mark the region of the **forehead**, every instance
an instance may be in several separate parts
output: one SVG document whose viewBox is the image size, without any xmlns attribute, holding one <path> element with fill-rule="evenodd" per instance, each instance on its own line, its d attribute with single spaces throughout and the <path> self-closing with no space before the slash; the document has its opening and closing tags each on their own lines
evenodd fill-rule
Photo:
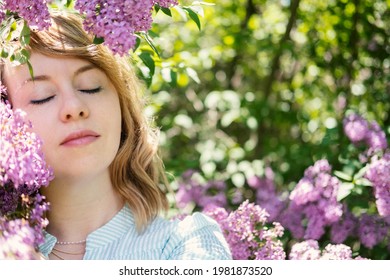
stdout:
<svg viewBox="0 0 390 280">
<path fill-rule="evenodd" d="M 38 53 L 32 53 L 30 60 L 33 72 L 31 74 L 28 64 L 16 65 L 8 61 L 4 64 L 2 76 L 2 81 L 7 89 L 7 93 L 12 103 L 13 95 L 20 91 L 23 87 L 34 80 L 39 81 L 49 81 L 54 82 L 66 79 L 67 80 L 77 77 L 80 73 L 87 72 L 91 69 L 99 69 L 87 60 L 71 57 L 58 57 L 48 56 Z M 94 74 L 95 76 L 97 72 L 89 72 Z M 99 74 L 99 79 L 103 79 L 102 78 Z"/>
<path fill-rule="evenodd" d="M 34 76 L 44 75 L 51 76 L 54 78 L 58 77 L 58 75 L 74 74 L 79 69 L 86 66 L 91 66 L 88 68 L 96 68 L 91 63 L 86 60 L 70 57 L 56 57 L 48 56 L 38 53 L 32 53 L 30 60 L 31 68 L 30 70 L 27 64 L 17 65 L 7 61 L 4 65 L 4 69 L 3 78 L 6 84 L 9 84 L 11 80 L 13 84 L 14 83 L 22 83 Z"/>
<path fill-rule="evenodd" d="M 29 73 L 27 65 L 16 65 L 8 61 L 2 65 L 1 76 L 1 80 L 3 84 L 7 87 L 8 92 L 12 92 L 16 85 L 20 83 L 22 79 L 23 76 L 29 75 Z"/>
</svg>

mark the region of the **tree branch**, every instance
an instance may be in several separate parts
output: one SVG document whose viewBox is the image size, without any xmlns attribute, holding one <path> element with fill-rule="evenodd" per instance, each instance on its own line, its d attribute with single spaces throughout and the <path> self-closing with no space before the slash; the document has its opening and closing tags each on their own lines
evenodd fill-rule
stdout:
<svg viewBox="0 0 390 280">
<path fill-rule="evenodd" d="M 272 63 L 271 71 L 265 85 L 264 92 L 266 98 L 267 100 L 272 91 L 272 87 L 273 83 L 275 80 L 276 75 L 279 70 L 280 64 L 280 58 L 283 53 L 284 44 L 290 39 L 290 37 L 291 31 L 296 21 L 298 9 L 300 1 L 301 0 L 292 0 L 290 7 L 290 14 L 291 14 L 284 34 L 279 43 L 279 47 L 275 53 Z"/>
<path fill-rule="evenodd" d="M 264 90 L 264 95 L 266 102 L 268 101 L 272 91 L 272 86 L 280 66 L 280 59 L 283 52 L 284 44 L 290 39 L 290 35 L 293 27 L 296 21 L 300 0 L 292 0 L 290 7 L 290 17 L 284 34 L 279 43 L 279 47 L 276 51 L 272 63 L 271 71 L 265 85 Z M 260 111 L 256 117 L 256 118 L 260 124 L 257 131 L 257 143 L 254 154 L 261 155 L 263 147 L 263 138 L 267 129 L 265 122 L 261 120 L 262 116 Z"/>
<path fill-rule="evenodd" d="M 227 79 L 228 83 L 229 81 L 228 88 L 234 89 L 233 78 L 235 76 L 237 69 L 237 65 L 239 65 L 241 58 L 242 60 L 242 55 L 240 50 L 242 50 L 242 46 L 240 46 L 240 48 L 236 50 L 236 54 L 230 62 L 226 71 Z M 249 21 L 251 17 L 259 12 L 256 7 L 252 0 L 248 0 L 246 6 L 246 11 L 244 20 L 241 23 L 241 33 L 245 34 L 245 33 L 248 29 L 248 27 Z"/>
</svg>

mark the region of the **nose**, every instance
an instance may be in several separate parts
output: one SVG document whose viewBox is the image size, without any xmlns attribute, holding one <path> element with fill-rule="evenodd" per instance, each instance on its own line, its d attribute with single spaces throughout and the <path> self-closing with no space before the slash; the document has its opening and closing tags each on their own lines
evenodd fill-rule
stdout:
<svg viewBox="0 0 390 280">
<path fill-rule="evenodd" d="M 90 112 L 87 104 L 80 95 L 76 92 L 72 91 L 67 94 L 62 95 L 63 98 L 60 111 L 60 115 L 61 121 L 65 122 L 74 121 L 82 119 L 88 118 Z"/>
</svg>

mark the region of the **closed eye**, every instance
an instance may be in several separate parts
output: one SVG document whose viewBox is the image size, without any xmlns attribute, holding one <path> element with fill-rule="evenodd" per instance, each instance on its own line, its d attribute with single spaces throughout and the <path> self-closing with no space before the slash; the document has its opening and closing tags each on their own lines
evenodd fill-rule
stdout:
<svg viewBox="0 0 390 280">
<path fill-rule="evenodd" d="M 80 89 L 79 91 L 83 93 L 92 94 L 100 92 L 102 89 L 101 87 L 96 87 L 98 88 L 90 89 Z"/>
<path fill-rule="evenodd" d="M 46 98 L 42 99 L 35 100 L 31 100 L 30 103 L 34 105 L 38 105 L 43 104 L 48 102 L 55 97 L 53 96 L 55 95 L 51 96 L 50 96 Z"/>
</svg>

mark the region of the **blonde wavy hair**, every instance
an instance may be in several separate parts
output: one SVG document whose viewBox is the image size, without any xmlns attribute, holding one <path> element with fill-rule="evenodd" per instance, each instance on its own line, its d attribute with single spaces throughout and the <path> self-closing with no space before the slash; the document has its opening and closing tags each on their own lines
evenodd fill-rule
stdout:
<svg viewBox="0 0 390 280">
<path fill-rule="evenodd" d="M 168 210 L 169 205 L 166 194 L 169 189 L 162 162 L 158 154 L 158 129 L 153 129 L 143 112 L 144 105 L 143 98 L 144 86 L 137 77 L 128 58 L 116 56 L 105 46 L 101 44 L 97 45 L 93 43 L 93 36 L 85 32 L 83 28 L 81 15 L 75 13 L 62 11 L 51 11 L 52 25 L 48 30 L 40 31 L 31 31 L 29 44 L 27 50 L 40 53 L 44 55 L 58 57 L 73 57 L 88 61 L 104 71 L 115 87 L 119 97 L 122 120 L 122 126 L 121 143 L 117 154 L 110 167 L 111 180 L 116 190 L 128 204 L 133 213 L 138 230 L 142 230 L 147 224 L 161 212 Z M 17 47 L 18 42 L 14 41 L 10 43 Z"/>
</svg>

